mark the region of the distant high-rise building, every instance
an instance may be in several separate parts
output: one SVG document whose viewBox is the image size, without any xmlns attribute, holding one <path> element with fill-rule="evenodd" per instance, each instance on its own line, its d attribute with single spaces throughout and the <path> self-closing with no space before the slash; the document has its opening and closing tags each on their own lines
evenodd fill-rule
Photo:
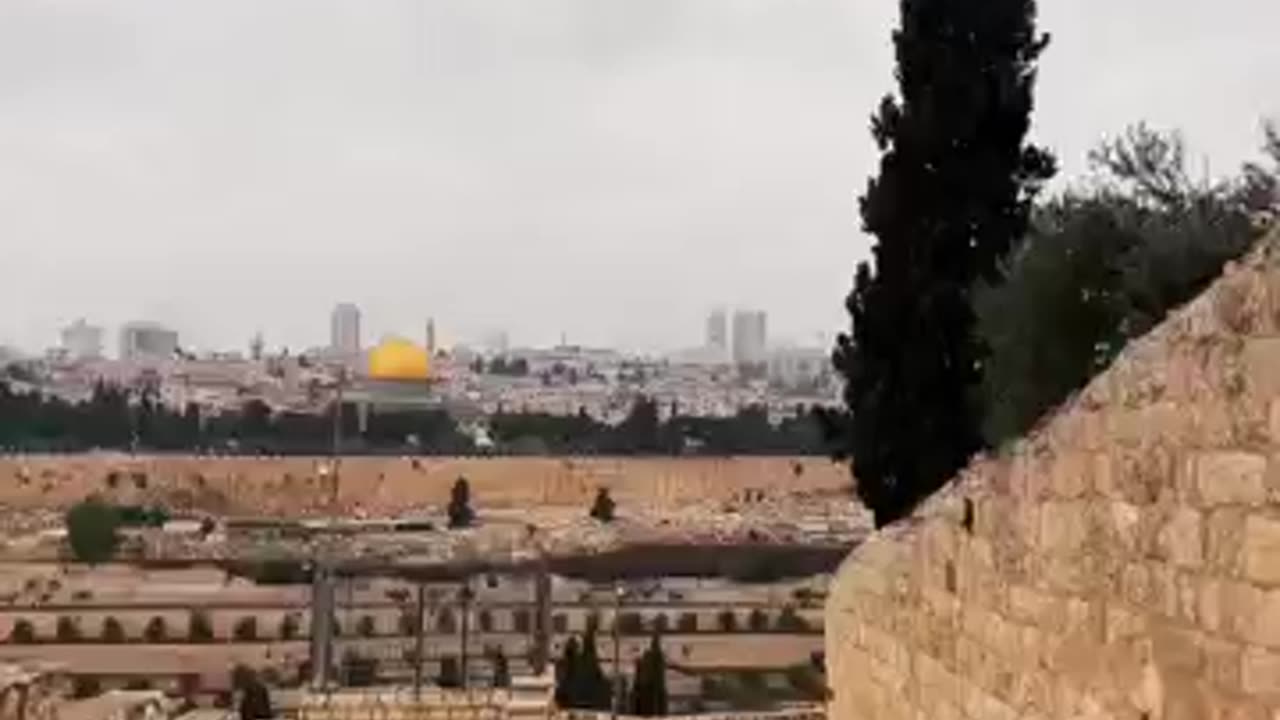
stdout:
<svg viewBox="0 0 1280 720">
<path fill-rule="evenodd" d="M 122 327 L 120 337 L 120 359 L 125 360 L 158 359 L 170 359 L 177 355 L 179 347 L 179 337 L 177 331 L 152 322 L 131 322 Z"/>
<path fill-rule="evenodd" d="M 706 324 L 705 343 L 706 347 L 724 352 L 728 349 L 728 326 L 726 312 L 722 309 L 716 309 L 708 316 Z"/>
<path fill-rule="evenodd" d="M 256 362 L 262 359 L 264 348 L 264 339 L 262 333 L 258 331 L 251 340 L 249 345 L 251 359 Z"/>
<path fill-rule="evenodd" d="M 429 318 L 426 327 L 426 349 L 430 357 L 434 357 L 437 351 L 436 338 L 436 330 L 434 318 Z"/>
<path fill-rule="evenodd" d="M 102 341 L 103 331 L 100 326 L 90 325 L 83 319 L 79 319 L 61 331 L 61 347 L 69 358 L 75 360 L 96 359 L 102 356 L 103 343 Z"/>
<path fill-rule="evenodd" d="M 349 303 L 341 303 L 334 307 L 331 317 L 331 332 L 330 349 L 336 353 L 353 357 L 361 352 L 361 337 L 360 332 L 361 314 L 359 309 L 356 305 Z"/>
<path fill-rule="evenodd" d="M 762 311 L 736 311 L 733 318 L 732 354 L 734 363 L 740 368 L 757 370 L 763 368 L 767 363 L 767 315 Z"/>
</svg>

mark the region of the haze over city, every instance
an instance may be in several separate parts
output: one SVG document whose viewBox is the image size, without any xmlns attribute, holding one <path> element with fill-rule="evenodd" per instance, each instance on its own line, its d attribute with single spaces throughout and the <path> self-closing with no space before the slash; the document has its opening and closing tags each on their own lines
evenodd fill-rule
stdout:
<svg viewBox="0 0 1280 720">
<path fill-rule="evenodd" d="M 11 310 L 0 323 L 0 342 L 36 351 L 56 342 L 57 330 L 81 315 L 110 328 L 141 318 L 177 327 L 194 347 L 242 347 L 260 329 L 272 347 L 323 344 L 331 306 L 350 299 L 364 309 L 369 334 L 418 333 L 426 316 L 437 317 L 443 342 L 469 341 L 501 328 L 517 343 L 577 342 L 644 349 L 686 346 L 698 341 L 706 311 L 719 304 L 768 310 L 772 336 L 808 342 L 846 326 L 840 300 L 869 244 L 860 231 L 855 198 L 875 170 L 876 154 L 866 129 L 869 110 L 891 87 L 893 3 L 827 1 L 571 2 L 197 3 L 18 2 L 0 5 L 0 231 L 5 257 L 0 303 Z M 1272 35 L 1278 6 L 1266 0 L 1228 0 L 1216 3 L 1090 0 L 1044 4 L 1041 22 L 1053 32 L 1052 52 L 1043 59 L 1033 135 L 1061 157 L 1060 183 L 1080 178 L 1086 148 L 1135 119 L 1184 131 L 1192 152 L 1215 172 L 1232 170 L 1257 147 L 1259 119 L 1280 110 L 1265 90 L 1280 53 Z"/>
</svg>

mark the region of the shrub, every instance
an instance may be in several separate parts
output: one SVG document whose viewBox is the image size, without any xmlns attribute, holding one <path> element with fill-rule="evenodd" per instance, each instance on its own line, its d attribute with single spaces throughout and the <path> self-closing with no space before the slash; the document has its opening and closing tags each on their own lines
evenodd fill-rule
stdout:
<svg viewBox="0 0 1280 720">
<path fill-rule="evenodd" d="M 730 633 L 738 631 L 738 621 L 736 613 L 728 608 L 719 613 L 718 618 L 718 626 L 722 632 Z"/>
<path fill-rule="evenodd" d="M 600 488 L 597 492 L 589 513 L 591 517 L 602 523 L 611 523 L 615 518 L 616 504 L 612 499 L 609 492 L 606 488 Z"/>
<path fill-rule="evenodd" d="M 100 681 L 96 676 L 86 675 L 76 675 L 72 681 L 72 697 L 78 699 L 83 699 L 93 697 L 101 694 L 102 690 Z"/>
<path fill-rule="evenodd" d="M 64 616 L 60 616 L 57 620 L 55 635 L 58 642 L 67 643 L 79 642 L 82 638 L 82 634 L 78 622 L 75 618 Z"/>
<path fill-rule="evenodd" d="M 694 633 L 698 631 L 698 618 L 696 613 L 686 612 L 680 615 L 677 622 L 677 630 L 682 633 Z"/>
<path fill-rule="evenodd" d="M 785 606 L 776 620 L 776 627 L 779 631 L 794 633 L 805 632 L 810 629 L 808 622 L 798 614 L 792 605 Z"/>
<path fill-rule="evenodd" d="M 124 630 L 120 622 L 115 617 L 107 616 L 102 623 L 101 635 L 101 639 L 104 643 L 117 644 L 125 642 L 126 638 Z"/>
<path fill-rule="evenodd" d="M 239 619 L 235 624 L 233 628 L 233 636 L 236 641 L 243 642 L 254 642 L 257 638 L 257 621 L 256 616 L 246 616 Z"/>
<path fill-rule="evenodd" d="M 28 619 L 20 618 L 13 625 L 9 638 L 10 642 L 16 644 L 32 644 L 36 642 L 36 635 L 34 626 Z"/>
<path fill-rule="evenodd" d="M 202 611 L 194 610 L 189 614 L 188 623 L 188 638 L 193 642 L 210 642 L 214 639 L 213 630 L 207 614 Z"/>
<path fill-rule="evenodd" d="M 74 556 L 79 561 L 91 564 L 96 564 L 108 561 L 114 556 L 119 544 L 118 532 L 120 521 L 118 514 L 113 507 L 95 498 L 90 498 L 74 505 L 66 514 L 65 523 L 69 545 Z"/>
<path fill-rule="evenodd" d="M 463 477 L 459 477 L 452 488 L 450 501 L 447 507 L 447 511 L 450 528 L 464 528 L 469 527 L 474 523 L 475 514 L 470 505 L 470 491 L 468 481 Z"/>
<path fill-rule="evenodd" d="M 144 629 L 144 638 L 151 643 L 162 643 L 166 641 L 168 637 L 167 624 L 164 618 L 160 616 L 153 616 L 148 622 Z"/>
<path fill-rule="evenodd" d="M 292 640 L 297 638 L 301 622 L 298 614 L 294 612 L 288 612 L 281 618 L 279 630 L 280 638 L 284 640 Z"/>
</svg>

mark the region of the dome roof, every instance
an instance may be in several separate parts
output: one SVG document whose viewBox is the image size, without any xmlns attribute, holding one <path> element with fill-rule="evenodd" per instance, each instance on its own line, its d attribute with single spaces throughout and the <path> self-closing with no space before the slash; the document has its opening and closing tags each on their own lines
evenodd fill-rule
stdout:
<svg viewBox="0 0 1280 720">
<path fill-rule="evenodd" d="M 427 381 L 430 377 L 430 360 L 427 352 L 416 344 L 400 338 L 390 338 L 385 340 L 371 351 L 368 358 L 368 374 L 371 379 L 380 380 L 415 381 Z"/>
</svg>

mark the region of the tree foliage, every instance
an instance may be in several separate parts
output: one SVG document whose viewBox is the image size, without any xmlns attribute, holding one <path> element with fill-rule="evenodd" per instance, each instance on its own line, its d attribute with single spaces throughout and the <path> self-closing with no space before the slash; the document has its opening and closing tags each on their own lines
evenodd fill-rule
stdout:
<svg viewBox="0 0 1280 720">
<path fill-rule="evenodd" d="M 648 647 L 636 664 L 631 695 L 631 711 L 633 715 L 647 717 L 663 716 L 667 714 L 668 696 L 666 685 L 666 660 L 661 646 L 660 633 L 655 632 Z"/>
<path fill-rule="evenodd" d="M 475 514 L 470 504 L 470 491 L 469 484 L 465 477 L 459 477 L 452 488 L 450 500 L 447 507 L 448 523 L 450 528 L 463 528 L 470 527 L 474 522 Z"/>
<path fill-rule="evenodd" d="M 589 516 L 602 523 L 611 523 L 615 518 L 615 513 L 616 505 L 607 488 L 599 488 L 597 492 L 589 513 Z"/>
<path fill-rule="evenodd" d="M 99 383 L 89 400 L 76 404 L 37 392 L 17 392 L 9 381 L 0 376 L 0 447 L 36 452 L 76 452 L 95 449 L 213 452 L 224 454 L 321 455 L 331 452 L 333 439 L 332 420 L 322 415 L 274 411 L 259 399 L 247 402 L 238 409 L 205 416 L 194 404 L 180 410 L 160 403 L 151 392 Z M 797 407 L 795 416 L 771 423 L 764 409 L 749 407 L 730 417 L 676 416 L 657 422 L 655 403 L 640 396 L 628 418 L 613 426 L 581 412 L 573 415 L 499 411 L 487 419 L 498 453 L 510 455 L 616 454 L 621 455 L 821 454 L 826 451 L 818 425 L 809 409 Z M 475 452 L 474 443 L 447 412 L 439 410 L 370 410 L 362 432 L 352 406 L 343 409 L 343 453 L 371 455 L 398 454 L 457 455 Z M 122 478 L 114 474 L 104 479 L 108 490 L 119 489 Z"/>
<path fill-rule="evenodd" d="M 120 518 L 116 508 L 95 497 L 91 497 L 74 505 L 67 513 L 65 519 L 68 542 L 75 558 L 81 562 L 96 564 L 108 561 L 113 557 L 119 544 L 118 530 L 120 526 Z"/>
<path fill-rule="evenodd" d="M 986 415 L 982 429 L 987 442 L 995 446 L 1027 432 L 1037 420 L 1110 364 L 1127 342 L 1147 332 L 1173 308 L 1193 298 L 1219 275 L 1225 262 L 1240 256 L 1257 236 L 1252 216 L 1274 203 L 1280 159 L 1273 129 L 1263 143 L 1272 165 L 1247 164 L 1236 177 L 1217 181 L 1194 179 L 1186 166 L 1187 153 L 1180 135 L 1137 124 L 1089 153 L 1093 183 L 1065 191 L 1040 206 L 1026 244 L 1009 259 L 1007 282 L 979 286 L 976 303 L 981 336 L 990 349 L 982 390 Z"/>
<path fill-rule="evenodd" d="M 597 652 L 596 631 L 589 627 L 581 642 L 575 637 L 571 637 L 566 643 L 560 659 L 556 662 L 555 669 L 557 681 L 556 702 L 560 708 L 607 710 L 611 707 L 613 696 L 611 684 L 602 669 Z"/>
<path fill-rule="evenodd" d="M 880 527 L 910 512 L 917 502 L 942 485 L 982 444 L 977 387 L 981 380 L 982 347 L 977 338 L 970 291 L 976 281 L 999 279 L 1002 258 L 1023 238 L 1035 194 L 1056 169 L 1050 153 L 1024 143 L 1030 122 L 1036 62 L 1048 41 L 1035 30 L 1035 0 L 997 0 L 973 5 L 945 0 L 901 0 L 899 29 L 894 34 L 900 95 L 885 98 L 872 121 L 872 133 L 882 153 L 879 176 L 870 181 L 860 203 L 864 229 L 875 237 L 874 264 L 860 263 L 846 304 L 853 330 L 839 337 L 833 359 L 846 384 L 844 395 L 849 414 L 828 418 L 828 429 L 840 457 L 851 457 L 856 470 L 857 491 Z"/>
</svg>

